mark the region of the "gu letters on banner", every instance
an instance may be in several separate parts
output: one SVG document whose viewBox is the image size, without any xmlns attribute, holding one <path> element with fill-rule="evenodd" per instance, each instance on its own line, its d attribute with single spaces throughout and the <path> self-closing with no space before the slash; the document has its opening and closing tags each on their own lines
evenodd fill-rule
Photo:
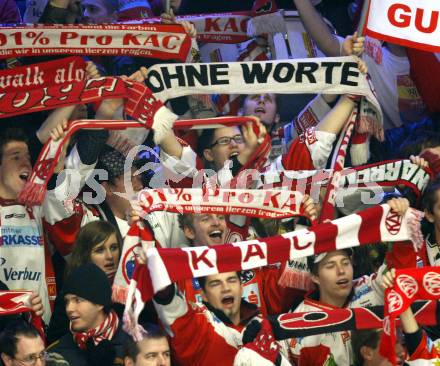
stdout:
<svg viewBox="0 0 440 366">
<path fill-rule="evenodd" d="M 375 38 L 399 44 L 432 52 L 440 52 L 440 2 L 436 0 L 371 0 L 369 11 L 368 20 L 365 33 Z"/>
<path fill-rule="evenodd" d="M 355 57 L 340 57 L 336 58 L 324 58 L 251 62 L 213 63 L 183 64 L 157 64 L 149 68 L 146 83 L 156 97 L 164 101 L 169 99 L 192 94 L 241 94 L 246 90 L 246 94 L 265 93 L 292 94 L 317 93 L 340 94 L 350 93 L 365 96 L 374 107 L 381 119 L 380 106 L 368 82 L 367 77 L 360 72 Z"/>
</svg>

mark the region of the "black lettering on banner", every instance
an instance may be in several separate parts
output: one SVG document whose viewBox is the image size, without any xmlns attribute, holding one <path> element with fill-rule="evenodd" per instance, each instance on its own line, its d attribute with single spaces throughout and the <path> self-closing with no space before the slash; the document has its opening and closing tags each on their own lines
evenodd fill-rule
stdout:
<svg viewBox="0 0 440 366">
<path fill-rule="evenodd" d="M 286 83 L 292 80 L 294 72 L 295 72 L 295 67 L 291 63 L 287 63 L 281 62 L 276 64 L 273 75 L 274 80 L 280 83 Z M 283 69 L 286 69 L 285 74 L 286 75 L 282 76 L 283 72 Z"/>
<path fill-rule="evenodd" d="M 325 83 L 328 84 L 333 84 L 333 70 L 335 67 L 339 67 L 343 64 L 340 62 L 323 62 L 322 61 L 321 66 L 325 68 Z"/>
<path fill-rule="evenodd" d="M 217 78 L 220 76 L 228 76 L 228 71 L 229 67 L 228 64 L 211 64 L 210 67 L 210 72 L 211 84 L 214 85 L 225 85 L 229 84 L 229 82 L 228 78 L 222 80 Z"/>
<path fill-rule="evenodd" d="M 358 78 L 359 76 L 359 72 L 357 63 L 353 62 L 346 62 L 348 63 L 344 63 L 342 70 L 341 79 L 340 83 L 343 85 L 354 86 L 358 86 L 358 82 L 356 81 L 351 81 L 347 79 L 351 76 Z M 355 70 L 351 69 L 354 68 Z"/>
<path fill-rule="evenodd" d="M 148 73 L 147 78 L 145 82 L 147 86 L 152 92 L 153 93 L 157 93 L 163 91 L 165 87 L 160 73 L 158 71 L 154 70 L 150 70 Z"/>
<path fill-rule="evenodd" d="M 183 67 L 180 65 L 175 67 L 175 73 L 171 75 L 167 67 L 161 67 L 161 69 L 163 77 L 164 82 L 167 88 L 172 88 L 171 81 L 173 79 L 177 79 L 178 81 L 178 86 L 180 87 L 184 87 L 186 83 L 185 82 L 185 76 L 183 72 Z"/>
<path fill-rule="evenodd" d="M 186 73 L 187 80 L 188 86 L 194 87 L 195 85 L 195 80 L 197 80 L 200 85 L 209 85 L 208 73 L 208 69 L 207 65 L 201 64 L 199 65 L 187 65 L 185 69 Z"/>
<path fill-rule="evenodd" d="M 318 70 L 319 66 L 316 62 L 300 62 L 302 63 L 298 63 L 298 66 L 295 78 L 295 82 L 300 83 L 304 82 L 303 81 L 303 76 L 307 77 L 309 83 L 317 83 L 316 79 L 313 73 Z"/>
<path fill-rule="evenodd" d="M 243 73 L 243 79 L 246 84 L 263 83 L 267 83 L 267 81 L 272 69 L 272 62 L 268 62 L 263 64 L 255 63 L 249 65 L 245 63 L 241 65 Z M 263 66 L 264 64 L 264 72 L 263 70 Z"/>
</svg>

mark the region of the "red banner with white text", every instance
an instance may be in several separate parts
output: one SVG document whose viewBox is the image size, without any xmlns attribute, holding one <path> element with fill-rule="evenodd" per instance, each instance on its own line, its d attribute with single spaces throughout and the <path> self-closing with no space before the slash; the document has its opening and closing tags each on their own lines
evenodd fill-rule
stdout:
<svg viewBox="0 0 440 366">
<path fill-rule="evenodd" d="M 9 92 L 29 91 L 35 89 L 57 85 L 61 85 L 83 81 L 86 74 L 85 69 L 86 65 L 84 59 L 80 57 L 69 57 L 47 62 L 33 64 L 0 71 L 0 93 Z"/>
</svg>

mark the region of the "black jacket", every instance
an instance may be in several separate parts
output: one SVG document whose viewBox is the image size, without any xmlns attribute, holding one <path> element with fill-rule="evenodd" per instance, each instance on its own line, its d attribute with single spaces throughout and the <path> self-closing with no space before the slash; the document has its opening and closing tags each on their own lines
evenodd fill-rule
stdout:
<svg viewBox="0 0 440 366">
<path fill-rule="evenodd" d="M 68 361 L 71 366 L 96 366 L 87 361 L 87 351 L 80 349 L 74 340 L 73 335 L 69 333 L 64 336 L 49 346 L 47 350 L 50 352 L 55 352 L 63 356 L 66 361 Z M 110 342 L 114 347 L 116 356 L 112 364 L 106 365 L 103 363 L 98 365 L 103 366 L 123 365 L 123 359 L 124 345 L 129 338 L 129 336 L 122 329 L 122 322 L 120 322 L 117 330 L 113 338 Z"/>
</svg>

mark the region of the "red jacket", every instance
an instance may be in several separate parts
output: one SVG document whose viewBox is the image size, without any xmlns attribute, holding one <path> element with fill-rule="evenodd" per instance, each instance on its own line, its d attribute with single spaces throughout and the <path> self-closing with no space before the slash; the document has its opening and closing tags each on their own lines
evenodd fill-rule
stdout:
<svg viewBox="0 0 440 366">
<path fill-rule="evenodd" d="M 242 344 L 242 333 L 248 322 L 257 317 L 259 313 L 257 308 L 253 305 L 243 301 L 241 307 L 241 321 L 239 325 L 233 325 L 223 312 L 212 308 L 207 304 L 191 304 L 179 293 L 173 296 L 171 302 L 164 304 L 154 303 L 162 323 L 171 337 L 171 347 L 180 366 L 206 366 L 210 365 L 223 366 L 232 366 L 235 356 Z"/>
</svg>

